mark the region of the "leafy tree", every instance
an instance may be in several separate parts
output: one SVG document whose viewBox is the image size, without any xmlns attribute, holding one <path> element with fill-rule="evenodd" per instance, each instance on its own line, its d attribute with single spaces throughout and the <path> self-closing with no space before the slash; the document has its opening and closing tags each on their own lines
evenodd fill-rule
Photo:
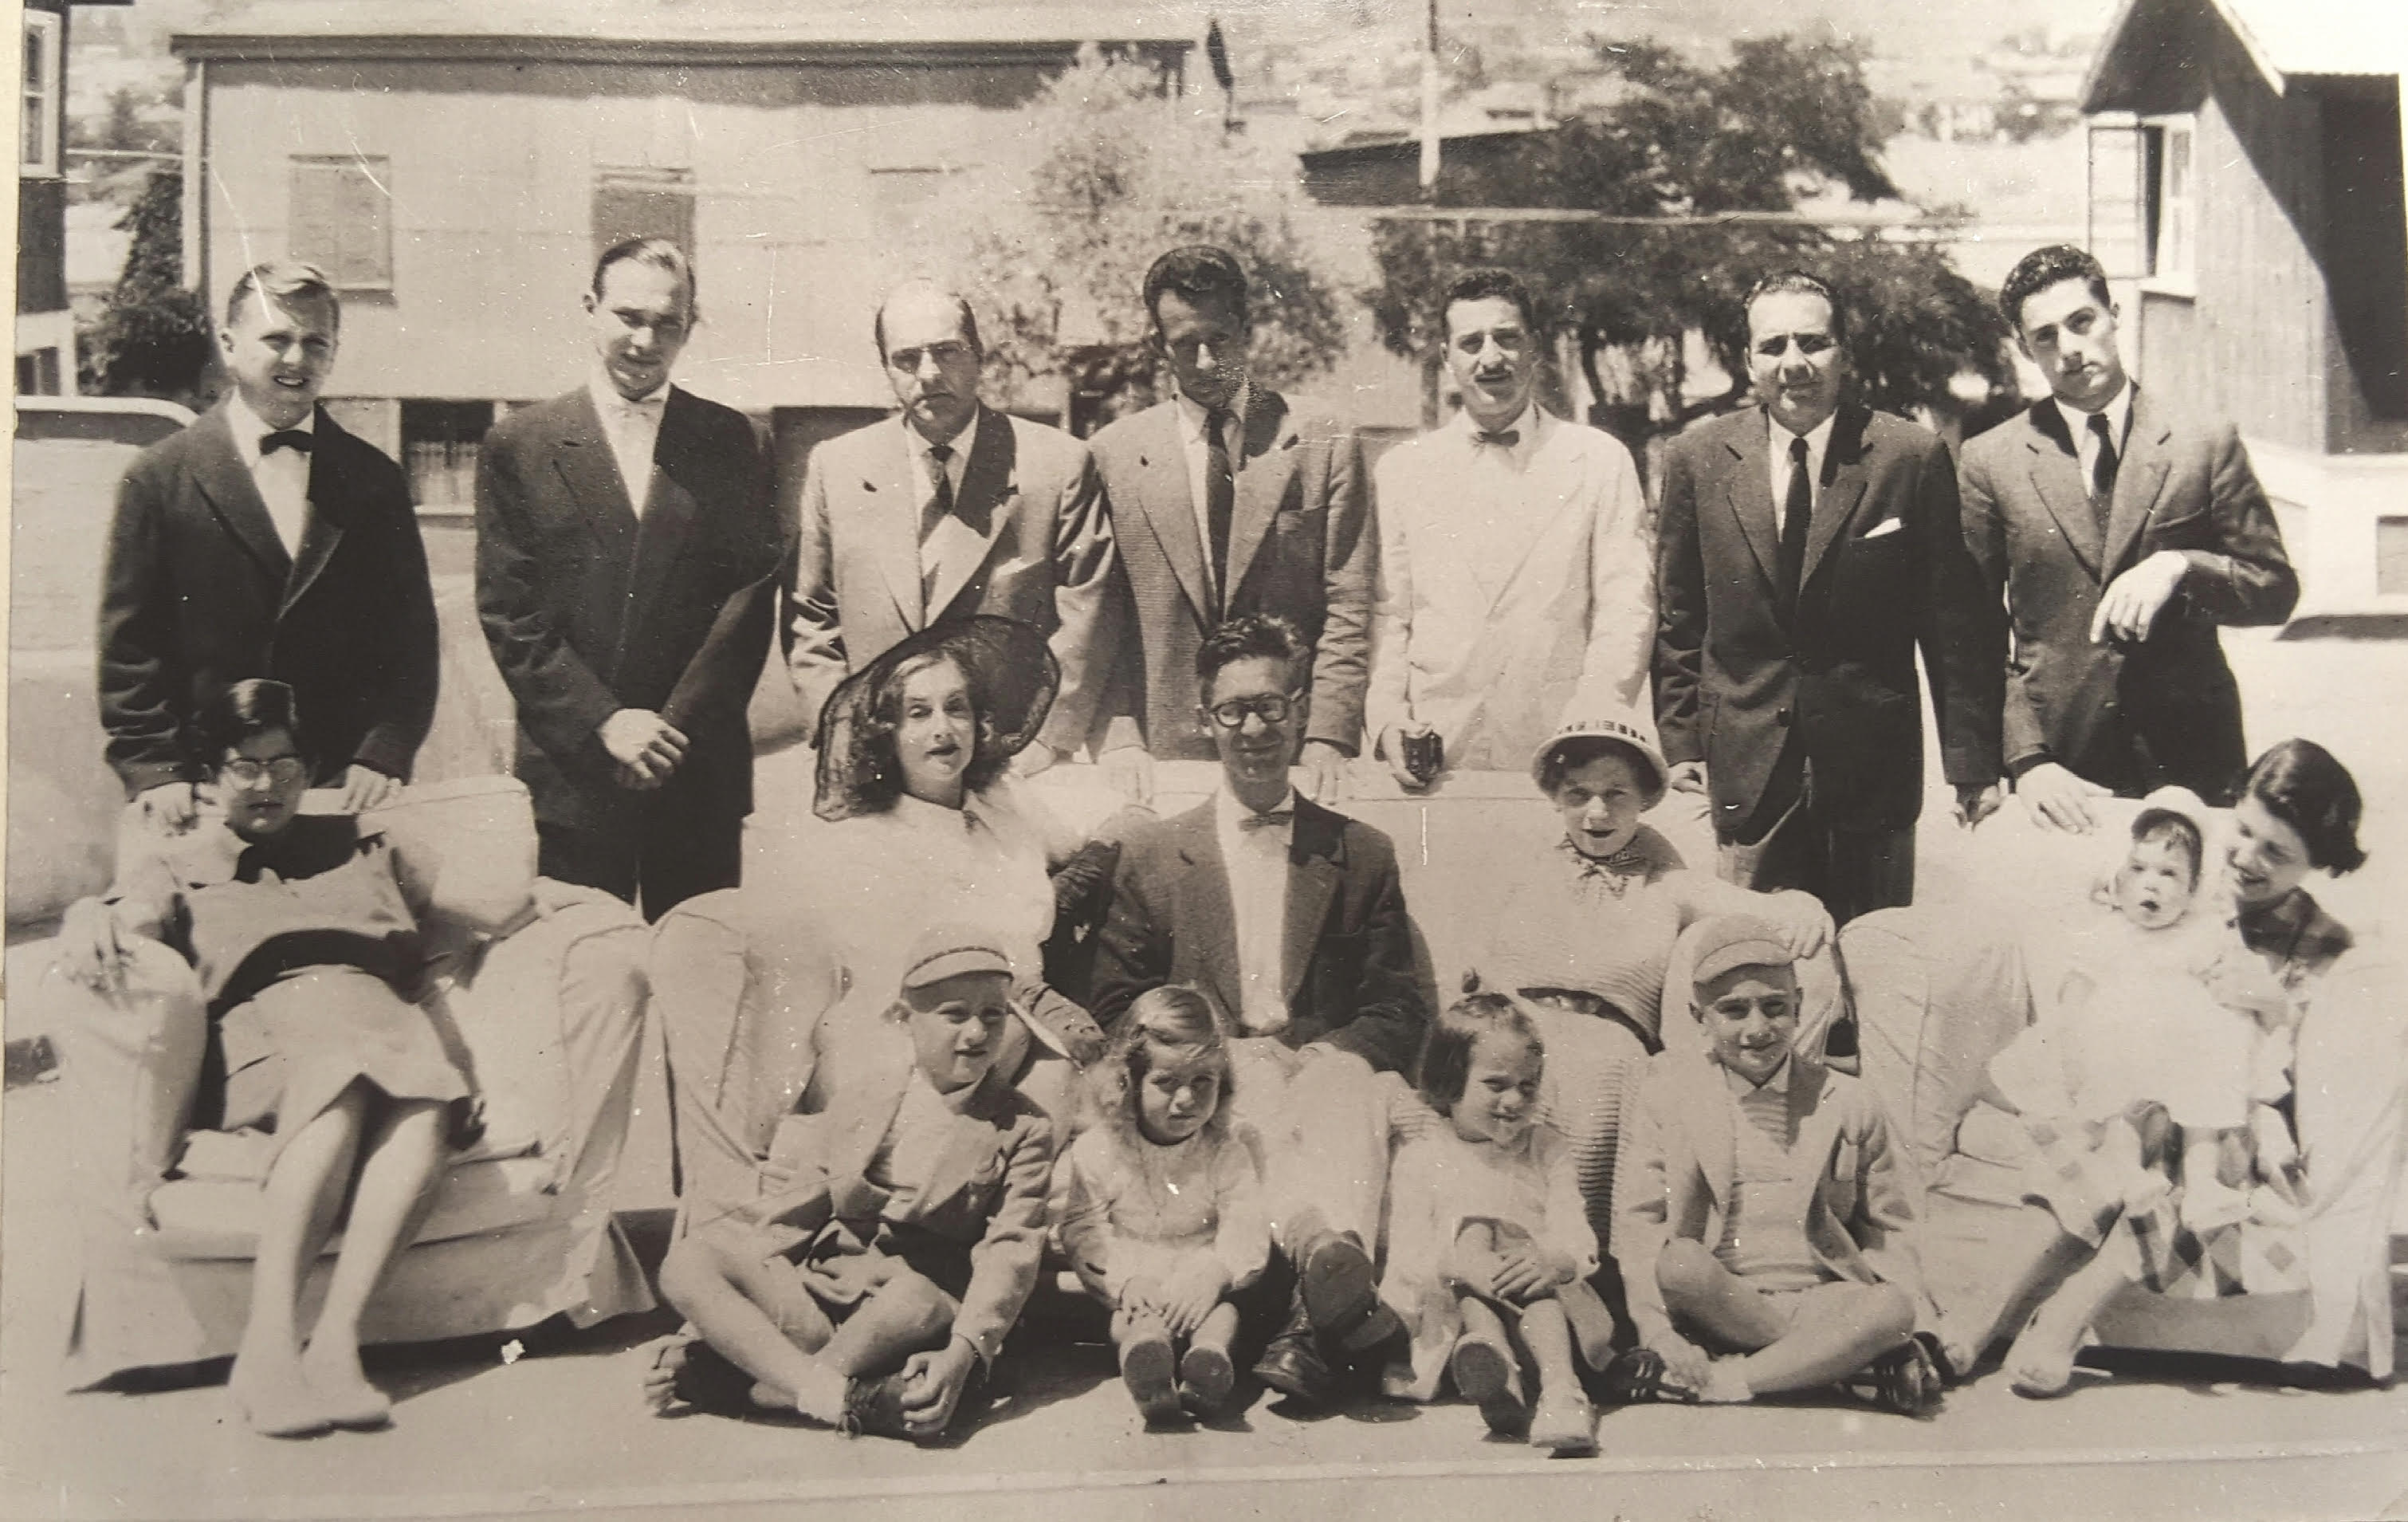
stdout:
<svg viewBox="0 0 2408 1522">
<path fill-rule="evenodd" d="M 1005 402 L 1035 398 L 1057 384 L 1069 385 L 1075 422 L 1096 424 L 1155 401 L 1159 383 L 1140 297 L 1143 272 L 1159 253 L 1181 243 L 1213 242 L 1231 250 L 1250 274 L 1254 298 L 1254 370 L 1273 385 L 1300 381 L 1326 370 L 1344 350 L 1340 288 L 1291 214 L 1302 205 L 1295 164 L 1275 162 L 1223 130 L 1217 100 L 1170 98 L 1151 66 L 1089 50 L 1032 105 L 1020 140 L 1023 163 L 1003 168 L 1002 194 L 993 176 L 934 221 L 971 230 L 963 273 L 989 305 L 988 378 Z"/>
<path fill-rule="evenodd" d="M 132 234 L 126 265 L 101 314 L 79 334 L 79 387 L 88 393 L 164 397 L 190 404 L 198 400 L 212 358 L 209 319 L 203 297 L 181 284 L 181 175 L 175 170 L 154 171 L 144 193 L 116 225 Z"/>
<path fill-rule="evenodd" d="M 1702 66 L 1658 44 L 1598 45 L 1598 57 L 1628 86 L 1621 100 L 1531 138 L 1501 165 L 1442 169 L 1434 198 L 1440 206 L 1584 209 L 1629 222 L 1482 221 L 1383 223 L 1374 235 L 1383 284 L 1369 297 L 1387 345 L 1401 355 L 1430 352 L 1435 302 L 1455 271 L 1488 262 L 1516 269 L 1535 289 L 1548 324 L 1570 335 L 1600 423 L 1635 445 L 1741 400 L 1746 385 L 1743 294 L 1758 277 L 1787 265 L 1814 269 L 1832 280 L 1852 308 L 1851 361 L 1868 403 L 1893 410 L 1949 405 L 1952 381 L 1968 367 L 1995 388 L 2011 384 L 2000 323 L 1980 293 L 1934 251 L 1872 237 L 1841 237 L 1811 223 L 1747 219 L 1795 210 L 1804 194 L 1832 185 L 1865 202 L 1897 195 L 1878 156 L 1891 116 L 1863 82 L 1863 50 L 1850 41 L 1782 36 L 1739 41 L 1724 67 Z M 1692 364 L 1701 349 L 1728 381 L 1722 393 L 1700 404 L 1687 400 Z"/>
</svg>

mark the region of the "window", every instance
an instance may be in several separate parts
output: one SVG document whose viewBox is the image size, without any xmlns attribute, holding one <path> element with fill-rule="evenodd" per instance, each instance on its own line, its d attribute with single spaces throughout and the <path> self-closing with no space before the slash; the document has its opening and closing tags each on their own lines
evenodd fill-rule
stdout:
<svg viewBox="0 0 2408 1522">
<path fill-rule="evenodd" d="M 2145 269 L 2152 282 L 2163 288 L 2187 294 L 2195 277 L 2196 212 L 2194 132 L 2192 118 L 2155 120 L 2143 124 L 2143 186 Z"/>
<path fill-rule="evenodd" d="M 16 392 L 22 395 L 55 395 L 61 394 L 62 379 L 59 348 L 45 347 L 16 356 L 15 369 Z"/>
<path fill-rule="evenodd" d="M 692 260 L 695 254 L 695 193 L 692 170 L 635 167 L 597 168 L 592 208 L 595 258 L 618 243 L 633 237 L 663 237 L 674 242 Z"/>
<path fill-rule="evenodd" d="M 23 58 L 20 148 L 20 176 L 58 176 L 64 108 L 60 76 L 62 19 L 57 13 L 28 9 L 22 13 Z"/>
<path fill-rule="evenodd" d="M 390 291 L 393 286 L 390 161 L 384 157 L 349 156 L 295 156 L 292 161 L 292 201 L 288 250 L 291 257 L 318 265 L 342 291 Z"/>
<path fill-rule="evenodd" d="M 2385 516 L 2378 519 L 2376 525 L 2376 592 L 2382 596 L 2408 595 L 2408 518 Z"/>
<path fill-rule="evenodd" d="M 413 502 L 421 508 L 466 508 L 473 504 L 477 471 L 482 438 L 495 420 L 495 409 L 491 401 L 404 400 L 399 404 L 403 462 Z"/>
</svg>

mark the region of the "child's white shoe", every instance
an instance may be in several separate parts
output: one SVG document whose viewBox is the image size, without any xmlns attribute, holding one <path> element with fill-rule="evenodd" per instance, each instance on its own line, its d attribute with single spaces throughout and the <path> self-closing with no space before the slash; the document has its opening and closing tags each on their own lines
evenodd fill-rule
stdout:
<svg viewBox="0 0 2408 1522">
<path fill-rule="evenodd" d="M 2250 1213 L 2249 1197 L 2217 1180 L 2208 1179 L 2186 1184 L 2179 1212 L 2183 1226 L 2196 1236 L 2246 1220 Z"/>
<path fill-rule="evenodd" d="M 1544 1389 L 1531 1416 L 1528 1440 L 1533 1447 L 1543 1449 L 1555 1457 L 1583 1456 L 1596 1452 L 1596 1413 L 1586 1399 L 1575 1389 Z"/>
</svg>

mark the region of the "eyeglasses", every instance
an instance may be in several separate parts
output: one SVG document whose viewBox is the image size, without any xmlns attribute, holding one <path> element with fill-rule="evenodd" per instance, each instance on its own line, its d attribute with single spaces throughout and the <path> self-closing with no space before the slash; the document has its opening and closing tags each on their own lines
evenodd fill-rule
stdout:
<svg viewBox="0 0 2408 1522">
<path fill-rule="evenodd" d="M 302 756 L 287 754 L 262 761 L 250 758 L 236 758 L 225 762 L 220 768 L 222 777 L 236 785 L 249 787 L 271 781 L 280 785 L 289 784 L 306 775 L 307 766 Z"/>
<path fill-rule="evenodd" d="M 1267 725 L 1282 725 L 1288 720 L 1299 695 L 1291 693 L 1229 700 L 1208 707 L 1205 711 L 1213 722 L 1232 731 L 1241 728 L 1250 714 L 1260 717 Z"/>
</svg>

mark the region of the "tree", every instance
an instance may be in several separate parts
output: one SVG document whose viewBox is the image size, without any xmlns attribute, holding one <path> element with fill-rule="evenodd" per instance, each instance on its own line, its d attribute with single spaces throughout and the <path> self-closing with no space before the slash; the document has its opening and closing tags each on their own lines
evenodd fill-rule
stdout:
<svg viewBox="0 0 2408 1522">
<path fill-rule="evenodd" d="M 1033 400 L 1056 384 L 1068 384 L 1075 422 L 1100 422 L 1154 401 L 1158 383 L 1140 294 L 1144 271 L 1155 256 L 1177 244 L 1211 241 L 1230 250 L 1249 272 L 1254 294 L 1253 371 L 1273 385 L 1297 382 L 1326 370 L 1344 349 L 1340 288 L 1327 272 L 1331 263 L 1301 232 L 1293 212 L 1301 205 L 1295 165 L 1275 163 L 1224 130 L 1217 103 L 1168 96 L 1160 75 L 1142 64 L 1089 50 L 1033 103 L 1020 141 L 1025 161 L 982 181 L 933 220 L 971 230 L 963 273 L 998 318 L 985 333 L 989 379 L 1004 402 Z"/>
<path fill-rule="evenodd" d="M 101 395 L 158 396 L 191 404 L 197 401 L 212 357 L 208 314 L 202 297 L 181 284 L 181 175 L 175 170 L 154 171 L 142 195 L 116 225 L 132 235 L 126 263 L 102 313 L 79 335 L 80 390 Z"/>
<path fill-rule="evenodd" d="M 1968 368 L 1994 388 L 2010 384 L 2001 323 L 1979 292 L 1933 250 L 1867 237 L 1842 238 L 1810 222 L 1713 219 L 1794 211 L 1806 193 L 1834 185 L 1861 202 L 1898 194 L 1878 159 L 1888 115 L 1863 81 L 1863 51 L 1851 41 L 1783 36 L 1739 41 L 1725 67 L 1701 66 L 1657 44 L 1598 45 L 1598 57 L 1630 87 L 1621 100 L 1531 138 L 1504 165 L 1471 176 L 1443 169 L 1434 197 L 1440 206 L 1579 208 L 1628 222 L 1384 223 L 1374 235 L 1383 284 L 1369 297 L 1385 343 L 1401 355 L 1430 352 L 1435 301 L 1455 270 L 1490 262 L 1516 269 L 1535 289 L 1547 325 L 1570 333 L 1601 424 L 1634 445 L 1739 401 L 1746 386 L 1743 294 L 1758 277 L 1788 265 L 1818 270 L 1834 282 L 1855 316 L 1849 352 L 1865 400 L 1887 410 L 1950 405 L 1952 382 Z M 1688 399 L 1692 355 L 1699 345 L 1729 383 L 1703 403 Z"/>
</svg>

